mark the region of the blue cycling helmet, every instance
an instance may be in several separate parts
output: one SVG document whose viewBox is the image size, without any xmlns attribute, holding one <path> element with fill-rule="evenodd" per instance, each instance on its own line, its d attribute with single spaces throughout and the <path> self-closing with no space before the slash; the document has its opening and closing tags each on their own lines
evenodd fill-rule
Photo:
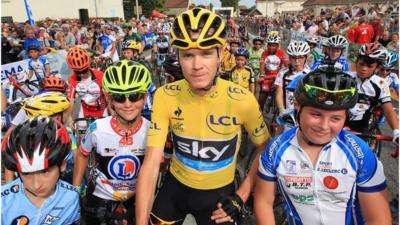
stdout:
<svg viewBox="0 0 400 225">
<path fill-rule="evenodd" d="M 398 55 L 395 51 L 391 50 L 387 53 L 386 60 L 385 60 L 382 66 L 384 68 L 389 68 L 393 67 L 398 60 Z"/>
<path fill-rule="evenodd" d="M 247 58 L 245 59 L 249 59 L 249 51 L 245 48 L 238 48 L 235 53 L 235 56 L 244 56 Z"/>
</svg>

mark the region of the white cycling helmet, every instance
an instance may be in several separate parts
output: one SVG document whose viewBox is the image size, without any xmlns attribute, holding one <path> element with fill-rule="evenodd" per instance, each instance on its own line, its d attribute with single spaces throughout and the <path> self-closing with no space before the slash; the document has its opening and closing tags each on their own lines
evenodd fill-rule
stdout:
<svg viewBox="0 0 400 225">
<path fill-rule="evenodd" d="M 319 43 L 319 38 L 314 36 L 311 36 L 306 39 L 306 40 L 308 43 L 312 43 L 316 45 Z"/>
<path fill-rule="evenodd" d="M 329 38 L 328 37 L 327 45 L 328 47 L 344 49 L 348 44 L 348 43 L 347 39 L 343 36 L 339 35 L 336 35 Z"/>
<path fill-rule="evenodd" d="M 293 41 L 288 45 L 286 53 L 290 56 L 304 56 L 310 53 L 310 48 L 307 42 L 301 41 Z"/>
<path fill-rule="evenodd" d="M 372 43 L 371 43 L 363 45 L 361 47 L 359 50 L 359 55 L 364 56 L 377 60 L 381 62 L 385 62 L 388 52 L 386 48 L 381 45 L 380 43 L 376 42 Z"/>
</svg>

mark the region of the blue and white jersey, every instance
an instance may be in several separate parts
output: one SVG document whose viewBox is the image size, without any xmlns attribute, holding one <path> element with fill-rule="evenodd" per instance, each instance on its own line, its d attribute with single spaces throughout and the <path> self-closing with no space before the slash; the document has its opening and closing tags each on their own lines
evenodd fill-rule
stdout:
<svg viewBox="0 0 400 225">
<path fill-rule="evenodd" d="M 300 225 L 305 224 L 311 224 L 315 225 L 322 224 L 327 225 L 364 224 L 358 201 L 358 192 L 380 192 L 387 187 L 382 164 L 364 141 L 345 130 L 341 131 L 338 136 L 321 150 L 314 166 L 305 151 L 300 146 L 297 139 L 298 127 L 294 127 L 271 141 L 261 156 L 257 175 L 263 180 L 275 182 L 284 199 L 285 209 L 290 224 Z"/>
<path fill-rule="evenodd" d="M 343 70 L 344 72 L 348 72 L 349 70 L 349 66 L 345 58 L 341 57 L 340 58 L 336 60 L 334 67 Z M 324 56 L 323 58 L 322 56 L 319 60 L 315 61 L 315 62 L 312 66 L 310 70 L 313 71 L 317 69 L 318 68 L 323 65 Z"/>
<path fill-rule="evenodd" d="M 32 204 L 25 194 L 22 181 L 18 178 L 12 182 L 2 186 L 2 190 L 1 194 L 2 198 L 1 219 L 1 224 L 29 224 L 40 225 L 44 224 L 61 225 L 80 224 L 80 209 L 79 196 L 74 187 L 64 181 L 60 180 L 57 182 L 54 194 L 44 201 L 40 209 Z"/>
<path fill-rule="evenodd" d="M 387 77 L 384 78 L 387 84 L 390 88 L 392 88 L 397 91 L 399 90 L 399 80 L 398 76 L 394 73 L 390 73 Z"/>
<path fill-rule="evenodd" d="M 151 121 L 151 112 L 153 101 L 153 97 L 156 90 L 154 83 L 151 83 L 151 84 L 148 91 L 148 96 L 146 102 L 142 111 L 143 116 L 150 121 Z"/>
<path fill-rule="evenodd" d="M 44 78 L 46 74 L 45 65 L 50 63 L 48 61 L 44 56 L 40 56 L 36 59 L 34 59 L 30 58 L 28 62 L 28 69 L 31 71 L 33 71 L 36 78 L 37 79 L 33 78 L 31 79 L 36 80 L 44 79 Z"/>
</svg>

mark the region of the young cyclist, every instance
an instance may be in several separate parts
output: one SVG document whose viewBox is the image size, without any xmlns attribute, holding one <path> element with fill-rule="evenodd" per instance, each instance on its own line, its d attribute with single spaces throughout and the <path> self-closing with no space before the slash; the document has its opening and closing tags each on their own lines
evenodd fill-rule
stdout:
<svg viewBox="0 0 400 225">
<path fill-rule="evenodd" d="M 69 126 L 73 127 L 72 115 L 74 107 L 80 107 L 78 118 L 82 118 L 91 116 L 94 117 L 103 117 L 108 116 L 107 105 L 102 88 L 102 82 L 103 72 L 90 68 L 90 56 L 87 50 L 78 47 L 74 47 L 68 52 L 66 60 L 69 67 L 73 72 L 68 78 L 69 87 L 68 92 L 68 97 L 71 103 L 68 120 Z M 86 130 L 87 124 L 83 121 L 78 121 L 76 129 L 79 131 Z M 76 95 L 80 97 L 81 102 L 77 106 L 74 104 Z"/>
<path fill-rule="evenodd" d="M 339 35 L 336 35 L 329 38 L 328 39 L 326 44 L 327 48 L 327 54 L 319 60 L 315 62 L 311 68 L 312 71 L 320 67 L 320 66 L 329 64 L 342 70 L 345 72 L 349 72 L 349 66 L 345 58 L 343 57 L 342 56 L 344 51 L 348 45 L 348 43 L 347 39 L 343 36 Z"/>
<path fill-rule="evenodd" d="M 235 53 L 240 46 L 241 48 L 241 43 L 240 39 L 235 37 L 230 37 L 232 38 L 228 38 L 227 41 L 229 45 L 229 49 L 226 51 L 225 52 L 222 58 L 221 68 L 221 72 L 224 73 L 228 73 L 234 68 L 236 64 L 235 57 Z"/>
<path fill-rule="evenodd" d="M 16 127 L 8 139 L 5 152 L 3 153 L 4 167 L 19 174 L 19 178 L 3 186 L 2 187 L 2 203 L 1 224 L 46 224 L 65 225 L 80 224 L 80 210 L 79 197 L 73 186 L 59 179 L 61 174 L 65 169 L 67 164 L 66 159 L 70 150 L 70 141 L 67 130 L 58 122 L 48 117 L 36 117 Z"/>
<path fill-rule="evenodd" d="M 394 69 L 396 64 L 398 64 L 398 54 L 394 51 L 389 51 L 386 58 L 385 62 L 382 64 L 378 73 L 380 77 L 385 79 L 389 88 L 393 88 L 396 92 L 398 96 L 399 93 L 399 80 L 398 75 L 390 71 Z"/>
<path fill-rule="evenodd" d="M 231 75 L 230 80 L 234 83 L 239 85 L 248 90 L 252 93 L 255 94 L 255 88 L 254 84 L 255 80 L 254 79 L 254 75 L 252 69 L 247 65 L 247 61 L 249 57 L 249 52 L 247 49 L 243 48 L 239 48 L 236 50 L 235 57 L 236 64 L 235 66 L 230 73 Z"/>
<path fill-rule="evenodd" d="M 189 213 L 194 215 L 197 224 L 205 225 L 219 223 L 234 224 L 233 220 L 241 211 L 241 207 L 250 194 L 256 174 L 256 163 L 240 187 L 235 191 L 233 185 L 237 154 L 239 149 L 242 131 L 241 126 L 245 128 L 258 150 L 263 149 L 269 137 L 268 130 L 255 98 L 249 91 L 231 82 L 223 80 L 216 75 L 221 62 L 225 40 L 225 22 L 215 13 L 203 8 L 194 8 L 180 14 L 176 19 L 171 30 L 172 47 L 178 48 L 178 57 L 185 79 L 172 83 L 167 84 L 157 90 L 154 99 L 152 114 L 152 125 L 149 130 L 147 141 L 147 147 L 145 159 L 139 174 L 136 198 L 136 225 L 148 225 L 150 216 L 152 224 L 182 224 L 185 217 Z M 169 170 L 153 204 L 155 185 L 163 153 L 167 135 L 171 130 L 175 146 Z"/>
<path fill-rule="evenodd" d="M 40 56 L 40 52 L 39 47 L 40 46 L 32 45 L 28 47 L 28 54 L 29 58 L 28 65 L 29 73 L 28 71 L 28 76 L 30 80 L 35 81 L 33 80 L 39 81 L 43 80 L 46 76 L 50 75 L 50 68 L 48 60 L 43 56 Z"/>
<path fill-rule="evenodd" d="M 307 61 L 306 63 L 308 68 L 311 68 L 316 62 L 320 60 L 321 57 L 319 52 L 316 49 L 319 43 L 319 38 L 314 36 L 311 36 L 307 38 L 306 41 L 310 47 L 310 51 L 311 53 L 307 59 Z"/>
<path fill-rule="evenodd" d="M 252 69 L 253 70 L 255 79 L 258 79 L 260 75 L 260 62 L 262 54 L 264 50 L 263 46 L 264 44 L 264 39 L 258 36 L 252 40 L 252 44 L 253 44 L 249 51 L 250 54 L 249 59 L 249 64 Z"/>
<path fill-rule="evenodd" d="M 310 47 L 306 42 L 302 41 L 292 41 L 288 46 L 286 51 L 289 57 L 289 66 L 280 70 L 275 81 L 276 90 L 275 94 L 276 96 L 275 101 L 280 113 L 281 114 L 294 109 L 294 92 L 287 89 L 287 87 L 292 80 L 299 76 L 303 76 L 310 72 L 306 65 L 307 58 L 310 52 Z"/>
<path fill-rule="evenodd" d="M 170 41 L 168 36 L 166 34 L 165 36 L 165 31 L 161 28 L 159 29 L 158 30 L 158 34 L 154 42 L 153 49 L 153 54 L 155 58 L 156 68 L 156 74 L 160 74 L 160 68 L 161 66 L 169 55 L 172 55 L 173 50 L 170 45 Z"/>
<path fill-rule="evenodd" d="M 377 106 L 381 104 L 381 108 L 389 125 L 393 131 L 393 141 L 398 143 L 399 138 L 399 134 L 397 114 L 394 110 L 391 102 L 391 98 L 389 88 L 384 79 L 375 74 L 380 68 L 383 62 L 385 62 L 387 54 L 387 50 L 377 42 L 375 43 L 368 44 L 361 46 L 356 62 L 356 72 L 351 74 L 355 77 L 357 84 L 357 88 L 360 96 L 355 106 L 350 111 L 350 120 L 348 124 L 350 129 L 361 132 L 369 131 L 370 127 L 370 119 Z"/>
<path fill-rule="evenodd" d="M 280 37 L 278 31 L 273 31 L 268 34 L 267 41 L 267 47 L 262 54 L 260 65 L 260 72 L 261 78 L 257 81 L 261 86 L 258 101 L 263 113 L 265 102 L 272 89 L 273 82 L 275 79 L 279 71 L 284 65 L 288 67 L 288 60 L 285 55 L 285 51 L 279 48 L 280 41 Z"/>
<path fill-rule="evenodd" d="M 115 66 L 112 66 L 107 69 L 103 78 L 103 88 L 107 96 L 107 100 L 115 113 L 111 116 L 97 120 L 91 124 L 82 141 L 74 167 L 74 173 L 73 184 L 79 189 L 84 174 L 88 164 L 88 157 L 95 148 L 96 160 L 97 164 L 89 173 L 91 177 L 89 177 L 88 191 L 86 213 L 86 224 L 100 224 L 104 221 L 110 224 L 117 214 L 116 209 L 121 202 L 127 208 L 127 214 L 123 215 L 124 220 L 129 224 L 133 224 L 134 202 L 134 197 L 136 186 L 136 179 L 144 157 L 147 131 L 151 123 L 140 115 L 146 100 L 148 89 L 151 83 L 151 78 L 149 70 L 144 66 L 138 63 L 131 61 L 123 60 Z"/>
<path fill-rule="evenodd" d="M 127 40 L 122 43 L 122 53 L 123 59 L 128 60 L 132 60 L 138 55 L 141 48 L 141 45 L 135 41 L 131 40 Z"/>
<path fill-rule="evenodd" d="M 299 126 L 291 129 L 272 140 L 260 158 L 255 194 L 255 212 L 257 224 L 275 224 L 273 206 L 277 187 L 284 200 L 284 207 L 289 224 L 324 224 L 328 225 L 361 224 L 372 224 L 387 225 L 391 224 L 391 217 L 387 200 L 386 182 L 382 164 L 363 140 L 343 129 L 349 109 L 357 103 L 357 92 L 355 80 L 349 75 L 339 70 L 333 71 L 327 71 L 322 68 L 308 74 L 300 81 L 295 92 L 297 119 Z"/>
</svg>

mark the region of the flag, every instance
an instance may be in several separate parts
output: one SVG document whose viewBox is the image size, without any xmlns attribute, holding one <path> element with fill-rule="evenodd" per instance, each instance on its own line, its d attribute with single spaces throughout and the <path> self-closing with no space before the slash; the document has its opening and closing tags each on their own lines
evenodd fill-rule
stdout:
<svg viewBox="0 0 400 225">
<path fill-rule="evenodd" d="M 33 19 L 33 15 L 29 4 L 28 1 L 29 0 L 24 0 L 25 4 L 25 6 L 27 14 L 29 21 L 30 24 L 33 25 L 35 24 L 35 20 Z"/>
</svg>

